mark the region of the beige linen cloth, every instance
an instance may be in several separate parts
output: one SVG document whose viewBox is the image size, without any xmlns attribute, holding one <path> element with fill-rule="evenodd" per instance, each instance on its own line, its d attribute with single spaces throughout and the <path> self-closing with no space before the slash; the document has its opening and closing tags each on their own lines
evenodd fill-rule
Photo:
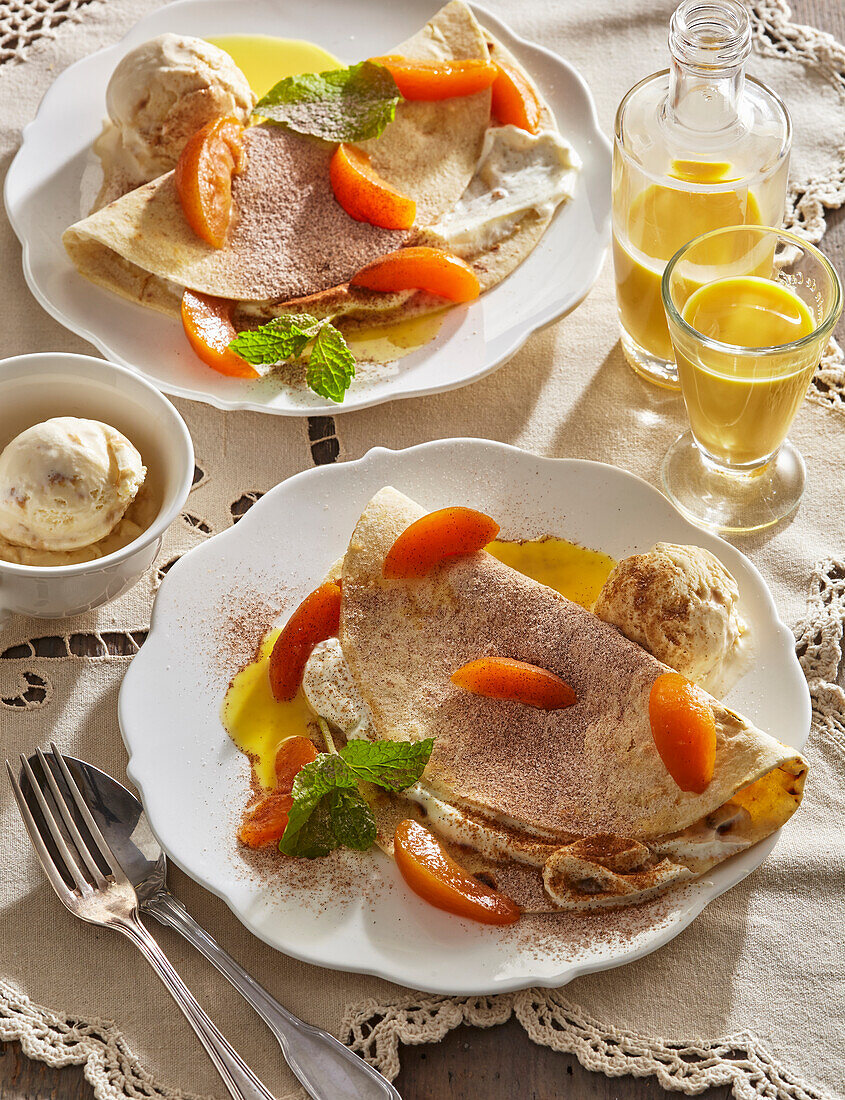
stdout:
<svg viewBox="0 0 845 1100">
<path fill-rule="evenodd" d="M 391 1076 L 397 1074 L 400 1043 L 435 1041 L 462 1022 L 492 1026 L 514 1013 L 535 1041 L 575 1053 L 585 1066 L 612 1075 L 654 1076 L 665 1086 L 691 1094 L 726 1083 L 741 1100 L 845 1097 L 845 696 L 836 683 L 845 613 L 845 403 L 841 358 L 831 355 L 791 433 L 808 462 L 808 491 L 796 516 L 773 531 L 741 541 L 772 587 L 782 618 L 793 625 L 814 701 L 810 779 L 803 807 L 761 869 L 707 908 L 691 927 L 656 954 L 627 967 L 579 979 L 560 991 L 531 991 L 492 998 L 453 999 L 416 994 L 380 980 L 334 973 L 287 959 L 246 934 L 225 906 L 174 870 L 171 885 L 204 925 L 278 998 L 295 1012 L 341 1036 Z M 221 411 L 178 401 L 194 437 L 199 472 L 184 515 L 167 534 L 157 569 L 226 526 L 259 494 L 338 447 L 340 459 L 359 457 L 375 444 L 399 448 L 437 437 L 488 436 L 544 454 L 610 461 L 655 482 L 661 457 L 685 423 L 681 400 L 640 382 L 624 364 L 617 340 L 612 281 L 608 265 L 586 302 L 565 320 L 532 338 L 512 362 L 484 381 L 452 393 L 312 422 Z M 39 870 L 3 781 L 0 794 L 0 1039 L 20 1039 L 28 1055 L 57 1065 L 83 1063 L 100 1099 L 224 1094 L 221 1083 L 166 991 L 123 938 L 76 923 L 58 902 Z M 118 603 L 76 621 L 12 621 L 0 639 L 0 722 L 3 750 L 11 757 L 54 739 L 63 747 L 122 777 L 126 762 L 115 716 L 118 688 L 130 656 L 80 657 L 81 637 L 94 633 L 131 653 L 147 626 L 158 575 L 155 571 Z M 845 200 L 845 53 L 828 36 L 792 25 L 784 0 L 762 0 L 753 6 L 757 45 L 750 69 L 780 91 L 793 113 L 796 135 L 790 217 L 816 241 L 824 232 L 824 208 Z M 494 7 L 518 32 L 558 51 L 578 67 L 594 90 L 603 127 L 610 133 L 615 105 L 633 81 L 666 64 L 666 29 L 673 0 L 503 0 Z M 62 69 L 86 53 L 115 41 L 157 0 L 38 1 L 3 6 L 0 93 L 3 165 L 7 166 L 43 92 Z M 155 926 L 167 953 L 228 1037 L 280 1098 L 303 1097 L 268 1031 L 216 972 L 174 934 Z M 0 349 L 5 356 L 38 350 L 92 351 L 41 311 L 24 286 L 17 243 L 3 221 L 0 293 L 4 316 Z M 44 656 L 43 637 L 65 637 L 66 657 Z"/>
</svg>

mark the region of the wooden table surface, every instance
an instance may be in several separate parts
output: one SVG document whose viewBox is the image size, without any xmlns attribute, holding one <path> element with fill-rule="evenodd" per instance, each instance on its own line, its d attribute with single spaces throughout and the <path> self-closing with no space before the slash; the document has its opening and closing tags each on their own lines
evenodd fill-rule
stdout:
<svg viewBox="0 0 845 1100">
<path fill-rule="evenodd" d="M 657 1100 L 670 1096 L 652 1079 L 612 1079 L 584 1070 L 573 1056 L 558 1053 L 532 1043 L 518 1023 L 513 1020 L 490 1030 L 460 1027 L 438 1044 L 403 1048 L 402 1070 L 396 1084 L 404 1100 L 434 1100 L 441 1097 L 460 1100 L 549 1100 L 559 1097 L 572 1097 L 578 1100 Z M 18 1044 L 0 1044 L 0 1100 L 91 1100 L 92 1090 L 77 1067 L 56 1070 L 25 1058 Z M 834 35 L 840 41 L 845 40 L 845 4 L 840 0 L 792 0 L 793 20 L 813 25 Z M 828 215 L 828 230 L 822 246 L 841 272 L 845 270 L 845 210 Z M 728 1100 L 731 1094 L 729 1086 L 701 1094 L 705 1100 Z"/>
</svg>

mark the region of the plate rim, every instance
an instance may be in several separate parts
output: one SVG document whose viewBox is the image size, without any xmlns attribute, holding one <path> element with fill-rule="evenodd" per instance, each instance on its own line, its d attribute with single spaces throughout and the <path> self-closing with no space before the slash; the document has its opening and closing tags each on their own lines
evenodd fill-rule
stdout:
<svg viewBox="0 0 845 1100">
<path fill-rule="evenodd" d="M 645 942 L 606 959 L 565 963 L 557 973 L 543 976 L 519 975 L 454 987 L 439 981 L 416 980 L 411 986 L 388 967 L 329 962 L 297 943 L 292 947 L 280 947 L 218 887 L 189 867 L 188 862 L 173 854 L 149 813 L 144 787 L 145 778 L 135 769 L 126 715 L 127 682 L 133 683 L 148 661 L 154 660 L 152 647 L 147 648 L 158 623 L 161 593 L 183 570 L 183 562 L 190 557 L 195 566 L 211 543 L 232 535 L 236 526 L 248 531 L 263 507 L 293 481 L 304 483 L 315 478 L 330 478 L 335 465 L 313 467 L 287 478 L 269 490 L 249 510 L 238 523 L 185 553 L 165 576 L 153 607 L 148 638 L 124 675 L 118 699 L 118 717 L 121 736 L 128 752 L 127 776 L 139 792 L 151 829 L 169 858 L 194 881 L 225 902 L 238 920 L 249 932 L 275 950 L 303 962 L 346 973 L 365 974 L 430 993 L 448 996 L 483 996 L 516 991 L 534 987 L 559 989 L 578 977 L 615 968 L 638 960 L 666 945 L 695 920 L 705 907 L 754 872 L 771 853 L 780 834 L 780 829 L 742 854 L 758 849 L 759 857 L 751 867 L 742 867 L 736 856 L 719 865 L 722 869 L 734 867 L 719 885 L 698 877 L 686 889 L 699 887 L 685 912 L 676 915 Z M 812 713 L 810 692 L 794 650 L 794 634 L 780 618 L 770 588 L 754 562 L 738 548 L 712 532 L 697 528 L 655 487 L 641 477 L 611 463 L 585 459 L 539 455 L 508 443 L 474 437 L 455 437 L 424 442 L 408 448 L 372 447 L 360 458 L 342 463 L 343 467 L 359 468 L 383 455 L 414 454 L 469 445 L 529 459 L 557 472 L 586 467 L 607 471 L 635 483 L 691 530 L 742 561 L 758 583 L 768 620 L 767 624 L 778 636 L 779 645 L 786 646 L 801 686 L 804 715 L 801 739 L 793 746 L 801 752 L 809 736 Z"/>
<path fill-rule="evenodd" d="M 44 93 L 33 118 L 21 129 L 21 141 L 4 179 L 3 198 L 6 215 L 22 248 L 22 269 L 29 291 L 44 310 L 66 329 L 91 343 L 106 360 L 130 368 L 166 395 L 207 404 L 222 411 L 249 411 L 288 417 L 335 415 L 362 410 L 397 401 L 430 396 L 466 387 L 494 372 L 515 356 L 531 336 L 562 319 L 581 305 L 597 282 L 609 248 L 609 208 L 600 231 L 606 242 L 595 255 L 586 280 L 574 300 L 551 305 L 523 327 L 512 330 L 512 338 L 491 360 L 485 355 L 481 368 L 464 378 L 373 397 L 362 396 L 349 405 L 326 402 L 320 405 L 281 408 L 246 399 L 229 400 L 182 385 L 158 380 L 125 358 L 104 338 L 84 324 L 75 321 L 43 290 L 34 273 L 31 260 L 32 244 L 16 214 L 11 195 L 16 188 L 21 195 L 25 189 L 17 185 L 17 176 L 24 171 L 28 144 L 44 121 L 45 107 L 50 106 L 64 83 L 86 66 L 101 61 L 110 53 L 119 56 L 126 40 L 143 23 L 167 10 L 191 8 L 210 1 L 206 0 L 174 0 L 149 13 L 130 27 L 119 41 L 78 59 L 61 72 Z M 520 36 L 495 14 L 482 5 L 466 0 L 474 14 L 490 22 L 493 33 L 503 36 L 507 45 L 543 54 L 548 62 L 563 67 L 580 87 L 587 105 L 591 139 L 606 156 L 609 171 L 612 145 L 599 123 L 595 100 L 585 79 L 571 62 L 547 47 Z"/>
</svg>

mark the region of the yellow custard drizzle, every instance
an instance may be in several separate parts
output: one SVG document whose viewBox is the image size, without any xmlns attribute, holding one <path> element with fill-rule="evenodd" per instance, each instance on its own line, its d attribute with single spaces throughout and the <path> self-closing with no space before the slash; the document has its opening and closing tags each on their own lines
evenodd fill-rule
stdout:
<svg viewBox="0 0 845 1100">
<path fill-rule="evenodd" d="M 263 35 L 230 35 L 208 38 L 209 42 L 228 53 L 244 75 L 256 96 L 260 99 L 277 83 L 286 77 L 300 75 L 304 73 L 326 71 L 342 67 L 342 63 L 326 50 L 308 41 Z"/>
</svg>

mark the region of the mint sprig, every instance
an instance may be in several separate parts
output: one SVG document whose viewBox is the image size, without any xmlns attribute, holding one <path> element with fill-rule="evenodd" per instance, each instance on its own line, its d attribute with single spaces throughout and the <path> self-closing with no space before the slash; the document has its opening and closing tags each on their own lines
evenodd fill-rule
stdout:
<svg viewBox="0 0 845 1100">
<path fill-rule="evenodd" d="M 395 116 L 396 107 L 402 97 L 390 72 L 383 66 L 370 61 L 365 61 L 347 68 L 287 77 L 279 82 L 256 103 L 253 113 L 295 132 L 316 137 L 329 142 L 355 142 L 378 137 Z"/>
<path fill-rule="evenodd" d="M 315 393 L 337 403 L 342 403 L 346 392 L 355 374 L 355 359 L 342 333 L 327 320 L 318 320 L 307 313 L 277 317 L 256 329 L 241 331 L 229 345 L 229 349 L 254 366 L 268 366 L 295 360 L 303 356 L 308 345 L 312 344 L 306 372 L 306 383 Z"/>
<path fill-rule="evenodd" d="M 318 858 L 339 847 L 367 850 L 376 838 L 376 822 L 369 806 L 358 788 L 358 781 L 366 781 L 390 791 L 404 790 L 421 776 L 433 749 L 433 738 L 418 742 L 374 742 L 352 740 L 336 754 L 324 753 L 301 769 L 294 782 L 292 792 L 293 803 L 288 816 L 288 823 L 279 844 L 279 850 L 290 856 Z"/>
</svg>

